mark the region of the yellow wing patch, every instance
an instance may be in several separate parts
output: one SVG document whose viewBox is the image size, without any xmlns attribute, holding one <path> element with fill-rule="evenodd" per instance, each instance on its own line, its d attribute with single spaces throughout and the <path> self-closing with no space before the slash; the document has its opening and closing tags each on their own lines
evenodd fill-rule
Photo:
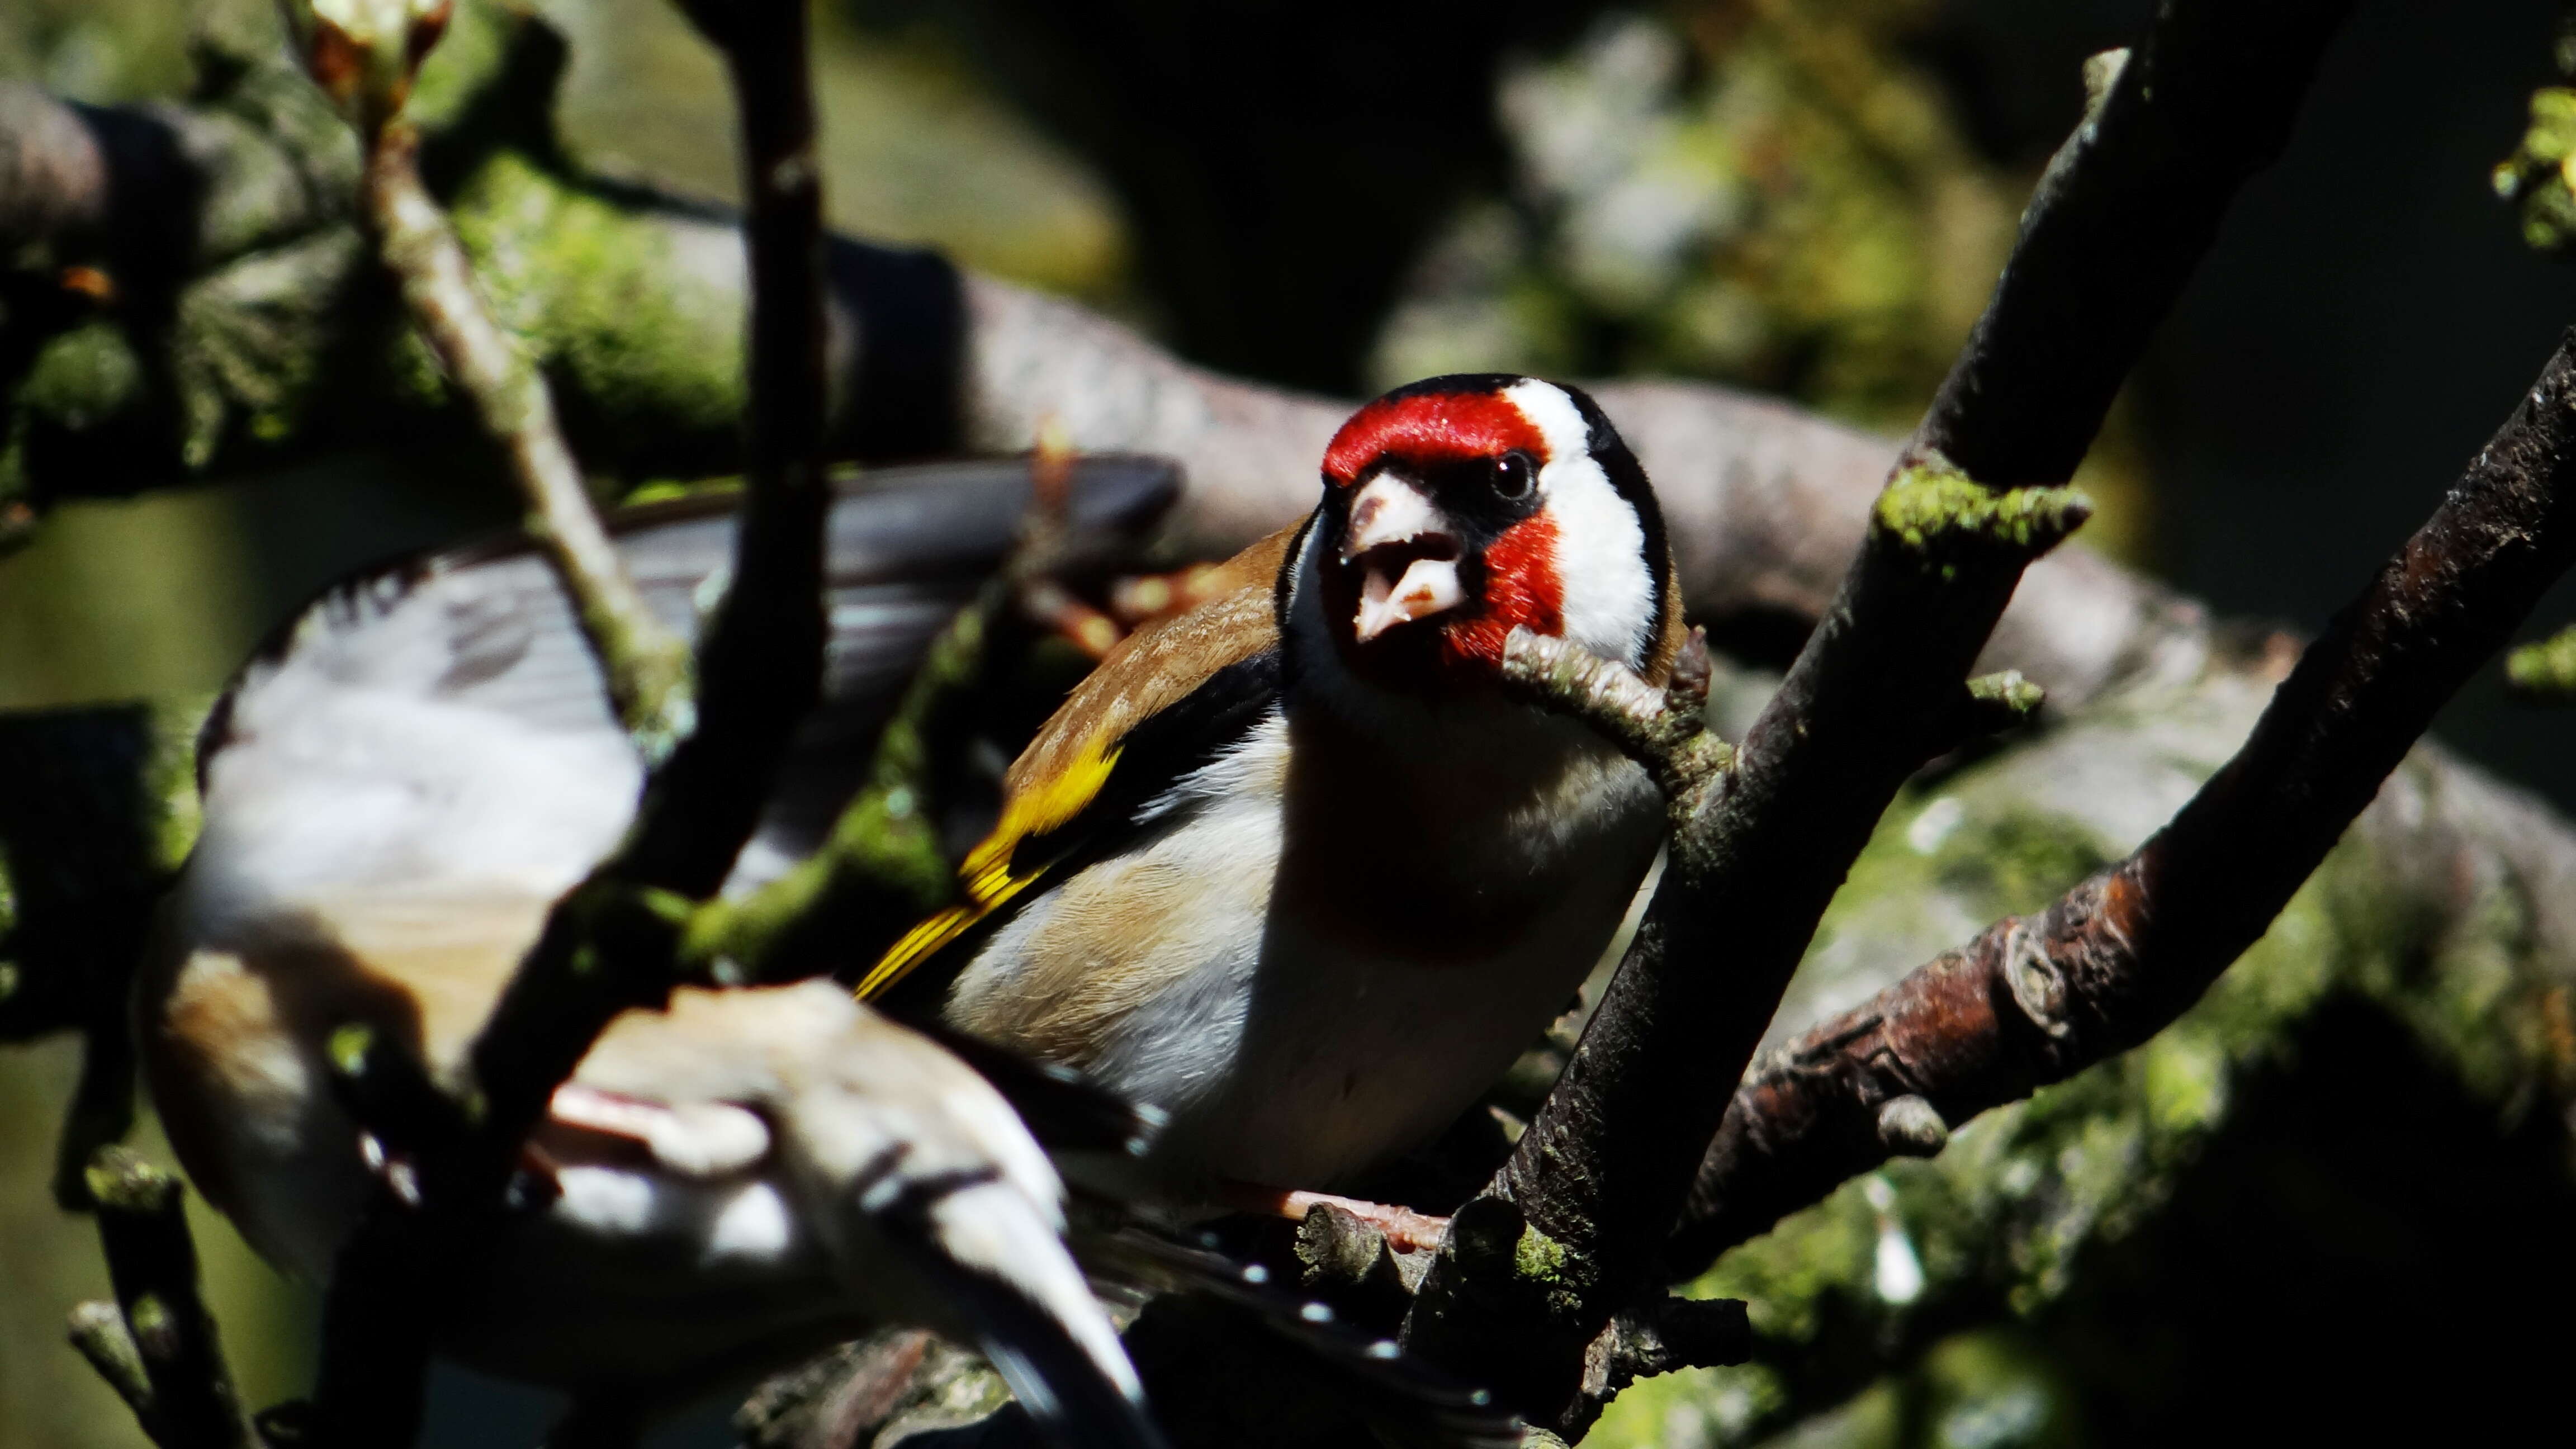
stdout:
<svg viewBox="0 0 2576 1449">
<path fill-rule="evenodd" d="M 862 1001 L 880 997 L 904 976 L 1044 875 L 1054 861 L 1019 862 L 1014 855 L 1022 842 L 1059 830 L 1092 804 L 1109 778 L 1129 733 L 1166 708 L 1180 702 L 1222 669 L 1276 645 L 1275 585 L 1301 524 L 1257 542 L 1220 567 L 1218 596 L 1184 614 L 1147 626 L 1125 640 L 1075 690 L 1005 776 L 1006 803 L 1001 821 L 960 866 L 965 901 L 922 922 L 891 947 L 856 988 Z"/>
<path fill-rule="evenodd" d="M 1120 753 L 1104 732 L 1089 738 L 1063 770 L 1011 797 L 996 828 L 967 855 L 959 870 L 966 900 L 923 920 L 891 947 L 854 990 L 862 1002 L 878 998 L 919 965 L 1042 876 L 1047 863 L 1035 863 L 1015 873 L 1013 857 L 1022 841 L 1051 833 L 1071 821 L 1096 798 L 1111 775 Z"/>
</svg>

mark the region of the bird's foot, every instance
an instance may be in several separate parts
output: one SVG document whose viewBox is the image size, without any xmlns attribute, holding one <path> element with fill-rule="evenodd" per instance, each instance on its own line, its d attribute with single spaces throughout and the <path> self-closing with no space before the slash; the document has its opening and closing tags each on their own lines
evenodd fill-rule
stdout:
<svg viewBox="0 0 2576 1449">
<path fill-rule="evenodd" d="M 1319 1192 L 1286 1190 L 1262 1185 L 1229 1181 L 1218 1185 L 1218 1199 L 1225 1207 L 1301 1221 L 1316 1206 L 1332 1206 L 1379 1230 L 1393 1251 L 1408 1253 L 1436 1249 L 1448 1227 L 1448 1218 L 1424 1214 L 1398 1204 L 1385 1204 Z"/>
</svg>

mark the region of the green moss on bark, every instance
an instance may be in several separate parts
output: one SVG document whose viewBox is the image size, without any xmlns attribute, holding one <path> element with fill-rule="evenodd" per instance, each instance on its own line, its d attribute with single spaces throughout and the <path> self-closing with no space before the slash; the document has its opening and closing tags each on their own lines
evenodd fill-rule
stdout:
<svg viewBox="0 0 2576 1449">
<path fill-rule="evenodd" d="M 498 318 L 527 345 L 555 388 L 583 456 L 623 465 L 638 476 L 671 474 L 673 453 L 702 453 L 711 467 L 729 460 L 744 405 L 741 241 L 731 227 L 681 225 L 582 186 L 517 152 L 497 153 L 462 184 L 452 202 L 455 223 Z"/>
<path fill-rule="evenodd" d="M 2178 1021 L 2141 1047 L 1954 1130 L 1948 1149 L 1932 1160 L 1897 1160 L 1730 1253 L 1685 1292 L 1747 1299 L 1758 1341 L 1755 1363 L 1640 1383 L 1611 1407 L 1589 1444 L 1751 1444 L 1803 1418 L 1824 1443 L 1925 1443 L 1938 1412 L 1865 1423 L 1880 1395 L 1941 1395 L 1938 1356 L 1962 1323 L 2011 1329 L 2066 1304 L 2099 1251 L 2158 1222 L 2186 1172 L 2236 1123 L 2248 1082 L 2292 1080 L 2294 1042 L 2333 1003 L 2361 1002 L 2398 1024 L 2499 1122 L 2576 1084 L 2576 1021 L 2532 891 L 2496 853 L 2472 845 L 2452 822 L 2491 817 L 2501 803 L 2481 779 L 2419 755 L 2400 768 L 2375 806 L 2253 947 Z M 1804 966 L 1786 1019 L 1808 1022 L 2005 913 L 2026 912 L 2137 844 L 2239 740 L 2266 695 L 2261 681 L 2218 672 L 2190 686 L 2109 701 L 2083 718 L 1901 800 L 1863 854 Z M 1995 1395 L 1961 1388 L 1959 1402 L 2000 1402 Z M 2033 1424 L 2059 1422 L 2044 1403 Z"/>
<path fill-rule="evenodd" d="M 1878 497 L 1873 514 L 1874 529 L 1918 552 L 1929 552 L 1973 540 L 1990 541 L 2033 553 L 2047 549 L 2079 527 L 2092 512 L 2092 503 L 2081 491 L 2068 486 L 1991 488 L 1936 460 L 1903 468 Z"/>
</svg>

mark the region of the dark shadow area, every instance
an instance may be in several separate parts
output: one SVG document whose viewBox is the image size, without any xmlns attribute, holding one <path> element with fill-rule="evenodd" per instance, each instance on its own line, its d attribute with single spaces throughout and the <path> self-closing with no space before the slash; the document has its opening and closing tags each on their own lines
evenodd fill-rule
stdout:
<svg viewBox="0 0 2576 1449">
<path fill-rule="evenodd" d="M 1275 382 L 1344 392 L 1356 387 L 1357 366 L 1406 270 L 1458 199 L 1503 180 L 1491 78 L 1507 51 L 1560 44 L 1577 33 L 1599 4 L 1389 5 L 1360 0 L 1210 4 L 1195 0 L 1104 0 L 1035 4 L 1014 0 L 935 6 L 918 0 L 847 0 L 860 23 L 890 28 L 927 22 L 961 37 L 993 79 L 1049 132 L 1081 152 L 1116 190 L 1134 231 L 1137 275 L 1168 341 L 1195 361 Z"/>
<path fill-rule="evenodd" d="M 2242 1082 L 2230 1129 L 2183 1173 L 2173 1200 L 2138 1234 L 2090 1254 L 2072 1275 L 2079 1288 L 2032 1326 L 2074 1383 L 2090 1441 L 2103 1445 L 2456 1442 L 2465 1435 L 2560 1418 L 2563 1372 L 2576 1332 L 2558 1307 L 2576 1293 L 2576 1188 L 2567 1181 L 2563 1128 L 2537 1111 L 2500 1126 L 2496 1106 L 2472 1098 L 2377 1006 L 2349 1000 L 2324 1007 L 2295 1038 L 2292 1056 Z"/>
<path fill-rule="evenodd" d="M 2519 140 L 2530 88 L 2553 82 L 2549 40 L 2560 8 L 2546 0 L 2508 0 L 2473 12 L 2381 0 L 2363 5 L 2324 66 L 2288 156 L 2247 190 L 2137 383 L 2151 421 L 2166 575 L 2222 612 L 2277 617 L 2313 631 L 2418 524 L 2497 425 L 2576 314 L 2576 271 L 2527 250 L 2514 211 L 2493 197 L 2488 172 Z M 2576 761 L 2563 748 L 2565 720 L 2508 704 L 2491 670 L 2444 714 L 2436 735 L 2565 806 L 2576 804 Z M 2533 621 L 2536 634 L 2576 616 L 2576 593 L 2562 588 Z"/>
</svg>

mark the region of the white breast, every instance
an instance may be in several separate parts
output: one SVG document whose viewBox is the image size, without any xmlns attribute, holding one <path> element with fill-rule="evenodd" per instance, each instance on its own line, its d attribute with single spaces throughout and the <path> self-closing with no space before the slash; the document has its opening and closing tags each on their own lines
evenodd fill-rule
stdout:
<svg viewBox="0 0 2576 1449">
<path fill-rule="evenodd" d="M 1661 808 L 1644 775 L 1576 727 L 1514 711 L 1511 726 L 1480 742 L 1453 738 L 1422 761 L 1425 770 L 1493 748 L 1529 751 L 1528 790 L 1462 802 L 1436 819 L 1392 822 L 1421 832 L 1423 854 L 1446 870 L 1497 873 L 1543 907 L 1503 949 L 1482 959 L 1431 965 L 1326 939 L 1274 896 L 1286 857 L 1287 723 L 1274 715 L 1243 746 L 1165 799 L 1172 826 L 1142 849 L 1090 868 L 1027 907 L 978 952 L 953 986 L 947 1013 L 956 1024 L 1073 1064 L 1172 1115 L 1156 1164 L 1173 1187 L 1211 1177 L 1309 1189 L 1334 1184 L 1435 1133 L 1483 1091 L 1565 1006 L 1616 929 L 1657 846 Z M 1492 758 L 1481 756 L 1475 778 L 1490 779 Z"/>
</svg>

